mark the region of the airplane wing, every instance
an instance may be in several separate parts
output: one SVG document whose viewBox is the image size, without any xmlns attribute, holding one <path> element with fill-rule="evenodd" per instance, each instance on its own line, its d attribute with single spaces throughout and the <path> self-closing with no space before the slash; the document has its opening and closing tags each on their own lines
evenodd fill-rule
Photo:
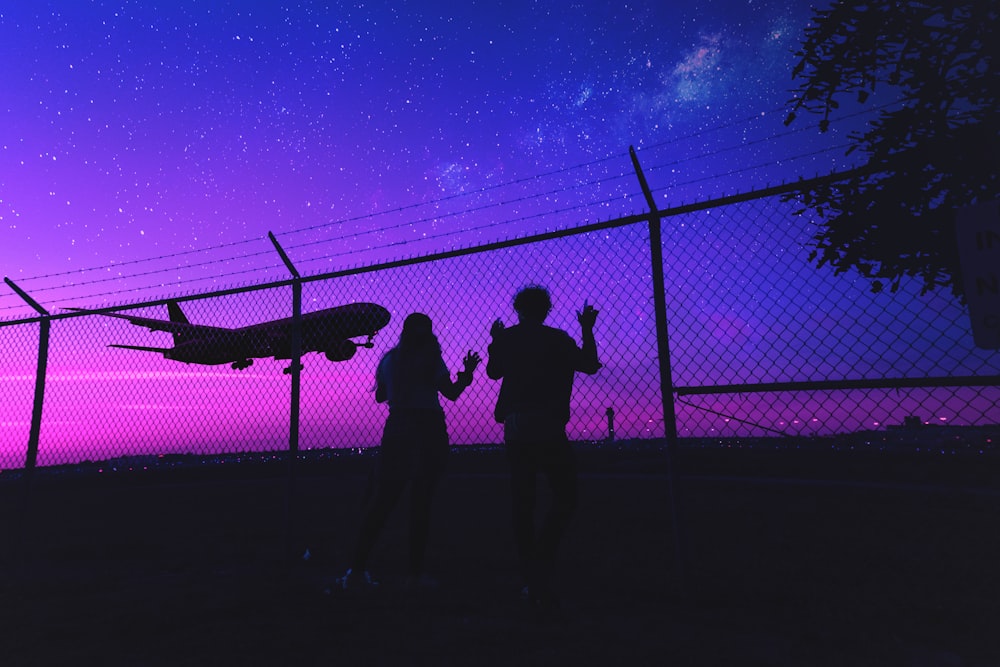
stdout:
<svg viewBox="0 0 1000 667">
<path fill-rule="evenodd" d="M 164 353 L 172 351 L 172 348 L 168 348 L 144 346 L 119 344 L 108 344 L 108 347 L 122 349 Z"/>
</svg>

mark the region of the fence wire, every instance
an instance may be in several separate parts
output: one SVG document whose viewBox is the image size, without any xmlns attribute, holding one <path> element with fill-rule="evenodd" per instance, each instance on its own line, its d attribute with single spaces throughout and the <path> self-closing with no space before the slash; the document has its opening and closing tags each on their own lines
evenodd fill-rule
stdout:
<svg viewBox="0 0 1000 667">
<path fill-rule="evenodd" d="M 871 439 L 902 424 L 984 427 L 1000 423 L 1000 352 L 974 348 L 966 309 L 942 292 L 921 296 L 917 285 L 904 284 L 897 293 L 873 293 L 863 278 L 816 268 L 807 260 L 816 222 L 774 194 L 663 213 L 662 227 L 669 338 L 679 437 L 700 438 L 858 435 Z M 580 339 L 576 313 L 587 301 L 600 311 L 595 333 L 603 370 L 576 379 L 569 433 L 574 440 L 661 439 L 664 433 L 647 222 L 624 220 L 599 228 L 393 262 L 303 280 L 302 310 L 305 314 L 345 304 L 374 303 L 387 308 L 392 318 L 367 347 L 339 362 L 314 352 L 302 356 L 299 445 L 302 450 L 377 446 L 388 408 L 374 401 L 374 374 L 379 358 L 397 342 L 405 315 L 419 311 L 430 315 L 448 368 L 456 373 L 467 350 L 487 355 L 490 325 L 497 317 L 513 325 L 512 297 L 519 288 L 532 282 L 549 287 L 555 304 L 548 322 Z M 249 452 L 281 453 L 289 448 L 290 382 L 289 359 L 257 358 L 248 368 L 181 363 L 156 352 L 116 348 L 108 344 L 168 348 L 175 344 L 172 335 L 105 314 L 77 313 L 53 319 L 38 457 L 39 466 L 110 460 L 109 465 L 143 466 L 172 454 L 231 455 Z M 33 401 L 39 333 L 38 321 L 0 322 L 5 352 L 0 379 L 0 469 L 24 466 Z M 177 303 L 190 323 L 236 329 L 291 317 L 293 289 L 286 283 L 183 297 Z M 498 444 L 503 433 L 491 416 L 499 387 L 480 367 L 473 384 L 454 404 L 442 399 L 453 445 Z M 118 309 L 118 314 L 168 320 L 166 301 Z M 229 335 L 215 328 L 205 335 L 217 341 Z"/>
</svg>

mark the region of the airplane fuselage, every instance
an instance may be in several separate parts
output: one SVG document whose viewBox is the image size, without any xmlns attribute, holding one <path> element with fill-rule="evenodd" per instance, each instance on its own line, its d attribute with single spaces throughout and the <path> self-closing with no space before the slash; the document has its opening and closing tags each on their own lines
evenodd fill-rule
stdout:
<svg viewBox="0 0 1000 667">
<path fill-rule="evenodd" d="M 294 318 L 286 318 L 232 329 L 192 324 L 187 321 L 176 302 L 170 302 L 171 320 L 161 320 L 117 313 L 101 313 L 127 320 L 134 324 L 172 333 L 174 338 L 174 346 L 170 348 L 158 348 L 132 345 L 110 345 L 119 348 L 159 352 L 168 359 L 191 364 L 211 365 L 230 364 L 237 369 L 249 367 L 255 358 L 292 359 Z M 330 361 L 342 361 L 352 358 L 358 345 L 352 338 L 367 337 L 367 341 L 361 345 L 370 346 L 371 338 L 390 321 L 390 312 L 383 307 L 372 303 L 355 303 L 301 314 L 300 353 L 323 352 Z"/>
</svg>

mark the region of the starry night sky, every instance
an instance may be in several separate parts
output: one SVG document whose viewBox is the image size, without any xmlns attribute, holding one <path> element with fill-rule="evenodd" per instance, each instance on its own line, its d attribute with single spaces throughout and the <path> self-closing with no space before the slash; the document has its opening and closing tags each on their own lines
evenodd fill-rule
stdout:
<svg viewBox="0 0 1000 667">
<path fill-rule="evenodd" d="M 306 274 L 613 217 L 645 209 L 626 153 L 635 144 L 662 207 L 845 167 L 844 138 L 855 116 L 821 136 L 811 118 L 783 127 L 793 55 L 811 13 L 802 2 L 759 0 L 655 3 L 433 2 L 86 2 L 17 2 L 0 10 L 0 84 L 5 92 L 0 108 L 0 256 L 6 274 L 48 308 L 115 304 L 286 276 L 266 236 L 273 230 Z M 31 316 L 33 312 L 5 287 L 0 297 L 0 318 Z"/>
</svg>

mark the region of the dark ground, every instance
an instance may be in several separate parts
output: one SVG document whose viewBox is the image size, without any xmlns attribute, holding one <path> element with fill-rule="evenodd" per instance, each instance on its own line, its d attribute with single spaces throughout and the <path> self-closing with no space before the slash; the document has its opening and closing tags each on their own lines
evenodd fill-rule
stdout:
<svg viewBox="0 0 1000 667">
<path fill-rule="evenodd" d="M 400 585 L 405 559 L 405 505 L 397 509 L 370 567 L 384 582 L 377 591 L 321 593 L 324 580 L 342 572 L 353 538 L 370 457 L 349 457 L 298 464 L 293 530 L 285 532 L 287 464 L 231 464 L 167 470 L 35 475 L 29 513 L 23 514 L 23 481 L 0 478 L 0 559 L 0 665 L 769 665 L 1000 666 L 1000 473 L 995 456 L 865 453 L 850 451 L 682 450 L 678 490 L 687 560 L 682 573 L 674 557 L 673 529 L 662 452 L 601 449 L 582 451 L 581 507 L 560 556 L 561 609 L 542 613 L 521 603 L 513 562 L 503 458 L 494 452 L 457 452 L 436 503 L 427 569 L 443 583 L 437 591 L 413 593 Z M 309 547 L 311 560 L 285 558 L 287 544 L 296 554 Z M 17 523 L 20 516 L 30 517 L 27 533 Z"/>
</svg>

